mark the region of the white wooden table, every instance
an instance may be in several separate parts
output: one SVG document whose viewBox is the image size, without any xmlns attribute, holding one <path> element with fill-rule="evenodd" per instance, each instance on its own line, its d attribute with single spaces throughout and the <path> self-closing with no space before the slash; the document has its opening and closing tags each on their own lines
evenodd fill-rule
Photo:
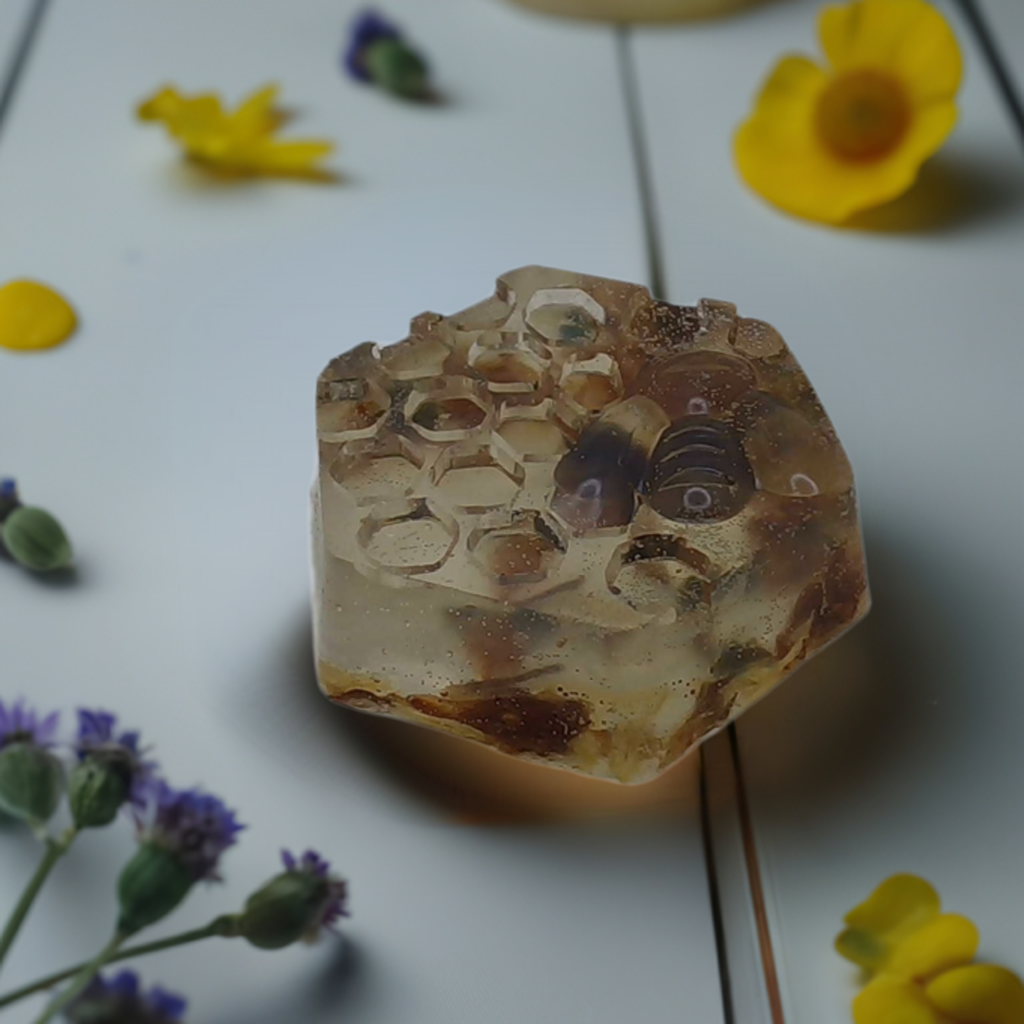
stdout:
<svg viewBox="0 0 1024 1024">
<path fill-rule="evenodd" d="M 25 496 L 60 513 L 78 546 L 79 578 L 67 587 L 0 572 L 0 699 L 26 692 L 38 706 L 105 706 L 141 727 L 176 784 L 201 782 L 235 806 L 250 828 L 224 861 L 225 885 L 192 897 L 160 930 L 166 934 L 232 908 L 274 869 L 279 846 L 314 846 L 335 861 L 353 886 L 348 942 L 269 955 L 229 942 L 183 949 L 137 965 L 143 975 L 189 995 L 193 1020 L 217 1024 L 340 1021 L 358 1024 L 668 1020 L 697 1024 L 839 1024 L 848 1020 L 853 976 L 830 950 L 842 913 L 893 870 L 922 872 L 982 927 L 985 954 L 1024 972 L 1022 681 L 1017 650 L 1024 574 L 1021 386 L 1024 379 L 1024 149 L 967 27 L 950 11 L 968 58 L 960 128 L 928 174 L 929 188 L 954 197 L 932 222 L 909 200 L 903 230 L 831 231 L 785 218 L 745 191 L 731 168 L 728 139 L 765 71 L 783 50 L 812 47 L 813 3 L 774 3 L 723 23 L 624 31 L 547 20 L 489 0 L 395 0 L 386 5 L 432 57 L 447 105 L 410 109 L 342 78 L 337 53 L 355 2 L 51 0 L 0 126 L 0 280 L 31 276 L 58 286 L 80 310 L 83 328 L 65 348 L 35 358 L 0 352 L 0 471 L 18 476 Z M 723 297 L 780 327 L 823 397 L 857 470 L 876 608 L 869 619 L 741 721 L 736 734 L 775 972 L 765 976 L 727 736 L 710 744 L 707 759 L 717 883 L 708 887 L 695 761 L 660 814 L 488 827 L 465 823 L 406 783 L 352 715 L 333 710 L 315 692 L 309 647 L 307 494 L 313 466 L 312 382 L 329 357 L 365 339 L 396 340 L 421 310 L 455 311 L 488 294 L 497 273 L 530 262 L 647 281 L 651 248 L 669 300 Z M 132 106 L 164 81 L 238 97 L 271 78 L 299 114 L 288 133 L 337 138 L 342 185 L 213 185 L 180 165 L 160 129 L 135 122 Z M 94 950 L 110 928 L 110 890 L 133 841 L 126 827 L 88 836 L 55 873 L 12 956 L 0 991 Z M 1 830 L 0 907 L 14 899 L 37 855 L 26 836 Z M 1019 83 L 1024 80 L 1024 22 L 1010 0 L 983 5 Z M 0 57 L 10 69 L 31 4 L 0 5 Z M 712 908 L 719 907 L 728 971 L 724 990 Z M 640 137 L 648 179 L 639 181 L 633 143 Z"/>
</svg>

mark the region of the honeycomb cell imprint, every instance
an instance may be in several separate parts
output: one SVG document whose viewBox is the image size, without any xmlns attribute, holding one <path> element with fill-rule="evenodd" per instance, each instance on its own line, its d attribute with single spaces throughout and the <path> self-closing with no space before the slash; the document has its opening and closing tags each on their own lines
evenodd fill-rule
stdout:
<svg viewBox="0 0 1024 1024">
<path fill-rule="evenodd" d="M 640 286 L 530 266 L 502 276 L 494 296 L 456 315 L 416 317 L 409 337 L 382 349 L 366 343 L 330 362 L 316 389 L 321 469 L 313 500 L 317 664 L 321 689 L 337 703 L 445 730 L 519 757 L 623 782 L 642 782 L 657 775 L 777 684 L 788 672 L 867 613 L 868 591 L 850 467 L 817 397 L 776 329 L 738 314 L 729 303 L 702 300 L 693 308 L 657 302 Z"/>
</svg>

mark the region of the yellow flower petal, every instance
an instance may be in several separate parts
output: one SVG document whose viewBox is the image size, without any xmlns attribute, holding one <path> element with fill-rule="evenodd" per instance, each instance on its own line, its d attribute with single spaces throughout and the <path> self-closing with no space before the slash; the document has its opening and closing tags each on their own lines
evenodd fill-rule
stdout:
<svg viewBox="0 0 1024 1024">
<path fill-rule="evenodd" d="M 926 986 L 925 992 L 929 1001 L 943 1013 L 963 1024 L 1024 1024 L 1024 984 L 1016 974 L 1002 967 L 991 965 L 974 965 L 955 969 L 941 975 Z"/>
<path fill-rule="evenodd" d="M 886 975 L 882 975 L 869 983 L 853 1001 L 852 1010 L 855 1024 L 947 1024 L 925 997 L 920 987 L 907 980 Z"/>
<path fill-rule="evenodd" d="M 885 965 L 886 973 L 922 980 L 939 972 L 970 963 L 976 953 L 980 938 L 977 928 L 971 921 L 961 915 L 946 914 L 930 920 L 895 944 Z"/>
<path fill-rule="evenodd" d="M 958 89 L 962 74 L 962 58 L 953 31 L 939 12 L 923 0 L 857 0 L 845 6 L 827 6 L 819 14 L 819 36 L 827 58 L 837 71 L 853 68 L 871 67 L 886 70 L 902 80 L 913 100 L 921 102 L 938 99 L 952 99 Z"/>
<path fill-rule="evenodd" d="M 30 280 L 15 280 L 0 288 L 0 347 L 22 351 L 40 350 L 56 346 L 68 338 L 77 326 L 76 315 L 69 303 L 59 294 L 46 286 Z"/>
<path fill-rule="evenodd" d="M 914 875 L 900 874 L 891 877 L 878 886 L 865 901 L 846 914 L 844 921 L 849 927 L 836 938 L 836 949 L 841 955 L 870 970 L 878 970 L 884 965 L 893 946 L 922 926 L 937 918 L 940 910 L 940 900 L 937 892 L 927 881 Z"/>
<path fill-rule="evenodd" d="M 255 92 L 242 102 L 238 109 L 230 116 L 229 127 L 233 138 L 241 140 L 256 140 L 273 132 L 280 123 L 280 117 L 274 112 L 274 105 L 279 89 L 277 85 L 271 84 Z"/>
</svg>

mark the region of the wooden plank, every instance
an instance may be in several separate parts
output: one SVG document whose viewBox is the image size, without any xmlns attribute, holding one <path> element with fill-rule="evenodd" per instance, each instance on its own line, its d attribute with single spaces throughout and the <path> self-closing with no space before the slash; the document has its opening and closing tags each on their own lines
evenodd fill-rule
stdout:
<svg viewBox="0 0 1024 1024">
<path fill-rule="evenodd" d="M 355 717 L 330 707 L 314 691 L 309 638 L 308 493 L 314 461 L 313 383 L 329 357 L 367 338 L 393 340 L 425 307 L 451 312 L 490 294 L 496 274 L 523 263 L 542 263 L 637 280 L 646 272 L 639 209 L 611 30 L 560 24 L 481 0 L 433 0 L 428 18 L 417 0 L 393 0 L 388 6 L 432 57 L 448 104 L 427 110 L 406 106 L 344 80 L 337 67 L 342 30 L 356 2 L 225 0 L 214 3 L 55 0 L 0 147 L 0 277 L 33 276 L 60 288 L 79 309 L 83 327 L 67 347 L 33 357 L 0 353 L 0 425 L 6 472 L 19 477 L 24 495 L 63 517 L 78 549 L 78 579 L 64 586 L 0 572 L 4 698 L 24 691 L 40 706 L 102 706 L 139 725 L 175 784 L 204 783 L 235 806 L 250 829 L 225 864 L 226 885 L 190 899 L 165 932 L 233 908 L 274 869 L 279 846 L 316 847 L 351 878 L 353 911 L 347 960 L 334 947 L 264 956 L 236 944 L 180 950 L 142 968 L 146 977 L 190 994 L 196 1018 L 213 1021 L 506 1022 L 565 1019 L 614 1024 L 631 1017 L 723 1019 L 692 774 L 657 821 L 469 828 L 401 781 L 395 761 Z M 270 78 L 284 84 L 283 102 L 299 113 L 289 133 L 338 138 L 338 186 L 267 182 L 226 186 L 182 166 L 159 129 L 133 121 L 133 105 L 165 80 L 191 91 L 218 88 L 232 101 Z M 11 985 L 96 949 L 111 924 L 111 887 L 132 843 L 124 828 L 83 838 L 34 913 L 5 975 Z M 5 832 L 0 904 L 8 903 L 33 862 L 34 847 Z"/>
<path fill-rule="evenodd" d="M 935 881 L 950 906 L 980 922 L 984 956 L 1024 970 L 1024 891 L 1017 881 L 1024 826 L 1016 808 L 1024 764 L 1018 733 L 1024 711 L 1017 638 L 1023 607 L 1024 550 L 1019 537 L 1024 500 L 1020 471 L 1023 298 L 1020 276 L 1024 223 L 1024 161 L 1010 122 L 965 25 L 951 12 L 967 60 L 960 127 L 946 149 L 924 172 L 921 187 L 872 230 L 837 230 L 807 224 L 778 213 L 744 189 L 731 164 L 730 139 L 765 73 L 782 52 L 814 52 L 814 3 L 767 4 L 728 21 L 633 33 L 632 55 L 640 81 L 669 298 L 688 302 L 705 295 L 737 302 L 741 313 L 768 320 L 783 332 L 828 407 L 858 475 L 875 606 L 870 618 L 739 722 L 739 735 L 786 1024 L 847 1022 L 857 976 L 830 948 L 844 912 L 891 872 L 915 871 Z"/>
</svg>

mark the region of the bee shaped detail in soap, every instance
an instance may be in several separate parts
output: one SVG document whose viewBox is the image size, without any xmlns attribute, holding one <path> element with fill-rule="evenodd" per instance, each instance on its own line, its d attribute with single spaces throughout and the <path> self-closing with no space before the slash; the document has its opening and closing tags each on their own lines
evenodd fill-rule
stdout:
<svg viewBox="0 0 1024 1024">
<path fill-rule="evenodd" d="M 531 266 L 502 276 L 494 296 L 454 316 L 420 315 L 407 338 L 383 349 L 366 343 L 333 361 L 318 382 L 318 420 L 322 469 L 315 495 L 316 644 L 320 686 L 333 701 L 468 737 L 522 758 L 629 783 L 654 777 L 780 681 L 793 667 L 858 620 L 868 609 L 866 578 L 850 467 L 812 387 L 775 329 L 710 299 L 685 307 L 656 301 L 640 286 Z"/>
</svg>

